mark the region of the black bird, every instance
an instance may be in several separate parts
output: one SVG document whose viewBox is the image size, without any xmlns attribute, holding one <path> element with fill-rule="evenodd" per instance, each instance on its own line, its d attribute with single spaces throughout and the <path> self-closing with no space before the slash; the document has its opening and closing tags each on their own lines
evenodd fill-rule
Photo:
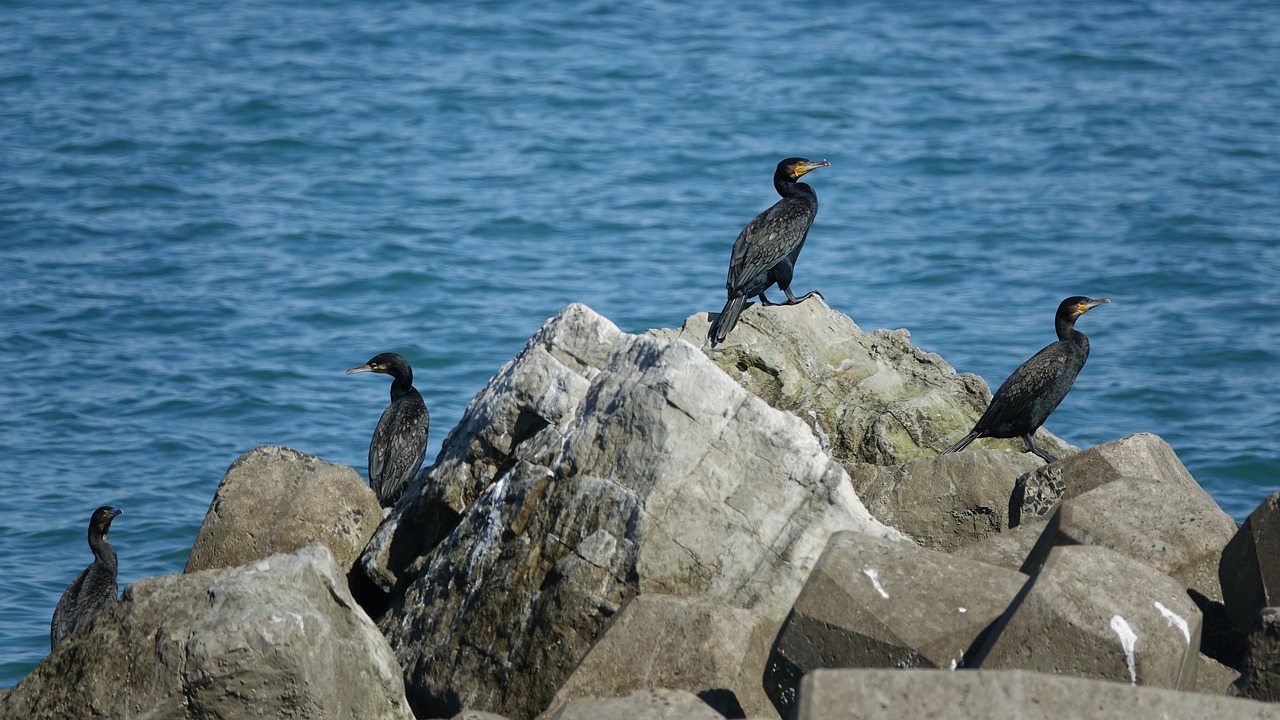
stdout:
<svg viewBox="0 0 1280 720">
<path fill-rule="evenodd" d="M 51 623 L 51 648 L 55 648 L 67 637 L 117 600 L 117 554 L 114 548 L 106 539 L 112 520 L 124 512 L 117 508 L 102 505 L 93 512 L 88 529 L 88 543 L 95 557 L 94 561 L 67 587 L 56 606 Z"/>
<path fill-rule="evenodd" d="M 989 406 L 971 431 L 961 440 L 945 450 L 943 454 L 961 451 L 975 439 L 983 437 L 1005 438 L 1022 437 L 1029 451 L 1049 462 L 1057 461 L 1055 457 L 1035 445 L 1032 436 L 1067 395 L 1089 355 L 1089 339 L 1074 327 L 1076 319 L 1098 305 L 1109 303 L 1109 298 L 1096 300 L 1081 296 L 1074 296 L 1063 300 L 1056 311 L 1055 324 L 1058 341 L 1047 346 L 1017 368 L 996 391 Z"/>
<path fill-rule="evenodd" d="M 728 299 L 719 316 L 712 322 L 709 335 L 713 346 L 723 341 L 736 324 L 748 298 L 758 295 L 762 305 L 773 305 L 763 293 L 776 283 L 788 298 L 783 304 L 792 305 L 820 292 L 812 291 L 799 298 L 794 296 L 790 288 L 794 267 L 818 208 L 817 198 L 813 188 L 797 180 L 812 170 L 830 165 L 826 160 L 816 161 L 795 157 L 782 160 L 777 166 L 773 180 L 775 189 L 782 199 L 750 221 L 738 236 L 733 248 L 726 283 Z"/>
<path fill-rule="evenodd" d="M 429 413 L 421 395 L 412 385 L 413 375 L 411 365 L 401 356 L 394 353 L 382 353 L 369 360 L 365 365 L 346 370 L 347 375 L 365 372 L 372 372 L 391 375 L 393 380 L 390 390 L 390 403 L 381 416 L 370 443 L 368 458 L 368 471 L 370 484 L 383 507 L 393 506 L 418 472 L 423 462 L 429 431 Z"/>
</svg>

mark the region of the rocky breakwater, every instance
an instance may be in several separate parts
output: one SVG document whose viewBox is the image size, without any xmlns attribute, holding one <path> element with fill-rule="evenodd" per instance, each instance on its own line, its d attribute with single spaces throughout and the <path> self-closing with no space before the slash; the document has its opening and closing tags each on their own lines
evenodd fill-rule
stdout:
<svg viewBox="0 0 1280 720">
<path fill-rule="evenodd" d="M 704 345 L 708 316 L 695 314 L 679 329 L 628 335 L 580 304 L 554 316 L 475 398 L 437 457 L 369 538 L 380 512 L 345 470 L 278 447 L 254 451 L 227 471 L 186 575 L 135 582 L 122 602 L 71 638 L 0 702 L 0 717 L 239 717 L 263 713 L 295 717 L 503 718 L 934 717 L 1039 717 L 1120 718 L 1157 706 L 1168 717 L 1274 717 L 1277 709 L 1227 693 L 1274 700 L 1277 573 L 1270 567 L 1275 501 L 1268 500 L 1240 533 L 1158 437 L 1138 434 L 1080 452 L 1041 430 L 1036 442 L 1063 459 L 1047 467 L 1015 441 L 982 440 L 960 455 L 936 456 L 971 426 L 990 396 L 985 383 L 912 346 L 905 331 L 866 332 L 815 298 L 793 307 L 748 308 L 732 335 L 715 350 Z M 252 500 L 259 495 L 320 497 L 314 506 Z"/>
</svg>

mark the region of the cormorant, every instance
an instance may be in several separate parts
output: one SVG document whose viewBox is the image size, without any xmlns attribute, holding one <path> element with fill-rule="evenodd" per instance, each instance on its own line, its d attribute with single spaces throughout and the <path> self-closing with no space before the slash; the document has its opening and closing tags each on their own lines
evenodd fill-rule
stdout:
<svg viewBox="0 0 1280 720">
<path fill-rule="evenodd" d="M 112 520 L 124 512 L 117 508 L 102 506 L 93 511 L 88 529 L 88 543 L 96 559 L 66 588 L 58 602 L 52 618 L 50 635 L 51 649 L 55 648 L 67 637 L 117 600 L 117 555 L 115 549 L 106 539 Z"/>
<path fill-rule="evenodd" d="M 989 406 L 970 432 L 959 441 L 945 450 L 943 454 L 961 451 L 975 439 L 983 437 L 1005 438 L 1022 437 L 1029 451 L 1051 463 L 1057 460 L 1051 454 L 1036 447 L 1032 437 L 1069 392 L 1089 353 L 1089 343 L 1086 336 L 1074 328 L 1076 319 L 1098 305 L 1109 303 L 1109 298 L 1096 300 L 1081 296 L 1074 296 L 1063 300 L 1056 311 L 1055 324 L 1058 341 L 1048 345 L 1016 369 L 995 392 Z"/>
<path fill-rule="evenodd" d="M 762 305 L 773 305 L 763 293 L 776 283 L 788 298 L 783 304 L 792 305 L 820 292 L 812 291 L 799 298 L 794 296 L 790 288 L 794 266 L 816 214 L 818 205 L 814 189 L 797 179 L 813 170 L 830 165 L 826 160 L 816 161 L 794 157 L 782 160 L 777 166 L 773 180 L 775 189 L 782 199 L 750 221 L 739 235 L 733 247 L 726 283 L 728 299 L 719 316 L 712 322 L 709 335 L 713 346 L 722 342 L 735 325 L 749 297 L 758 295 Z"/>
<path fill-rule="evenodd" d="M 368 471 L 370 484 L 383 507 L 392 507 L 419 471 L 423 461 L 428 437 L 429 413 L 421 395 L 412 385 L 413 375 L 410 364 L 401 356 L 395 353 L 382 353 L 372 358 L 364 365 L 346 370 L 347 375 L 365 372 L 372 372 L 392 375 L 393 381 L 390 390 L 390 403 L 381 416 L 371 440 L 368 456 Z"/>
</svg>

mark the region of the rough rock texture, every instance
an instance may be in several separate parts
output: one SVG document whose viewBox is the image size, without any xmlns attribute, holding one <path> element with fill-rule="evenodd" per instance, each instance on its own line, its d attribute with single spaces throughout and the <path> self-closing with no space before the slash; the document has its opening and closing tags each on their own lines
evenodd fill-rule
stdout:
<svg viewBox="0 0 1280 720">
<path fill-rule="evenodd" d="M 561 708 L 551 715 L 551 720 L 723 720 L 723 716 L 701 700 L 698 696 L 683 690 L 659 689 L 649 689 L 635 692 L 619 698 L 588 698 L 576 700 Z"/>
<path fill-rule="evenodd" d="M 1142 478 L 1165 484 L 1184 487 L 1188 491 L 1203 494 L 1205 502 L 1214 503 L 1199 486 L 1169 445 L 1159 437 L 1146 433 L 1139 433 L 1103 444 L 1042 467 L 1019 478 L 1011 506 L 1025 519 L 1048 516 L 1061 499 L 1077 496 L 1120 478 Z"/>
<path fill-rule="evenodd" d="M 901 534 L 876 522 L 859 502 L 842 467 L 823 452 L 811 430 L 796 416 L 776 410 L 736 384 L 688 343 L 625 334 L 583 305 L 571 305 L 547 323 L 471 404 L 461 425 L 450 435 L 430 479 L 404 500 L 375 536 L 360 564 L 378 586 L 394 592 L 379 621 L 405 669 L 411 705 L 419 715 L 449 715 L 464 707 L 498 712 L 520 720 L 542 711 L 621 605 L 636 594 L 661 593 L 713 599 L 781 621 L 832 532 L 847 529 L 901 539 Z M 438 483 L 473 501 L 452 533 L 438 544 L 416 542 L 413 518 Z"/>
<path fill-rule="evenodd" d="M 1219 696 L 1234 695 L 1233 687 L 1242 675 L 1239 671 L 1201 653 L 1198 665 L 1195 692 Z"/>
<path fill-rule="evenodd" d="M 862 463 L 845 465 L 858 494 L 871 513 L 882 522 L 904 532 L 922 546 L 947 552 L 1009 530 L 1009 502 L 1018 476 L 1043 465 L 1043 460 L 1031 454 L 991 451 L 969 451 L 949 455 L 921 459 L 894 467 L 879 466 Z"/>
<path fill-rule="evenodd" d="M 709 600 L 651 594 L 634 597 L 624 608 L 558 692 L 544 716 L 573 700 L 589 697 L 615 697 L 650 688 L 680 689 L 694 693 L 726 717 L 773 714 L 773 707 L 760 684 L 766 662 L 778 625 L 754 613 Z"/>
<path fill-rule="evenodd" d="M 821 298 L 815 297 L 797 305 L 761 307 L 758 303 L 747 308 L 725 342 L 713 349 L 705 341 L 710 322 L 705 312 L 690 316 L 681 329 L 649 331 L 657 337 L 683 339 L 702 350 L 734 379 L 773 406 L 794 413 L 807 421 L 837 461 L 895 465 L 940 452 L 969 431 L 990 402 L 990 391 L 979 376 L 958 373 L 939 356 L 913 347 L 906 329 L 864 332 L 848 317 L 827 307 Z M 1039 446 L 1060 457 L 1076 450 L 1042 429 L 1036 436 Z M 972 447 L 1024 451 L 1021 441 L 982 439 Z"/>
<path fill-rule="evenodd" d="M 1235 524 L 1198 486 L 1190 487 L 1181 483 L 1161 483 L 1143 478 L 1121 478 L 1061 503 L 1058 521 L 1053 524 L 1057 532 L 1045 533 L 1034 553 L 1047 553 L 1049 545 L 1086 544 L 1108 547 L 1159 571 L 1210 598 L 1221 598 L 1218 580 L 1219 557 L 1235 531 Z"/>
<path fill-rule="evenodd" d="M 1025 522 L 1015 527 L 977 542 L 955 550 L 953 554 L 957 556 L 1015 570 L 1021 570 L 1041 536 L 1047 523 L 1044 519 L 1037 518 L 1030 522 Z"/>
<path fill-rule="evenodd" d="M 960 664 L 973 641 L 1000 616 L 1027 579 L 1016 571 L 959 559 L 943 553 L 855 533 L 834 534 L 779 633 L 763 677 L 765 689 L 781 717 L 789 717 L 801 677 L 814 669 L 832 667 L 917 667 L 950 668 Z"/>
<path fill-rule="evenodd" d="M 1230 540 L 1222 553 L 1218 570 L 1227 616 L 1232 627 L 1237 633 L 1249 633 L 1258 621 L 1262 608 L 1280 606 L 1280 491 L 1265 499 L 1250 515 Z"/>
<path fill-rule="evenodd" d="M 796 720 L 989 720 L 993 718 L 1016 718 L 1020 720 L 1133 720 L 1137 718 L 1158 718 L 1164 720 L 1204 720 L 1212 717 L 1235 720 L 1260 720 L 1277 718 L 1277 707 L 1265 703 L 1093 680 L 1038 672 L 989 670 L 954 672 L 931 670 L 818 670 L 804 678 Z"/>
<path fill-rule="evenodd" d="M 411 718 L 398 666 L 386 641 L 348 593 L 345 580 L 327 548 L 318 544 L 293 555 L 277 555 L 244 567 L 146 579 L 128 586 L 120 602 L 98 616 L 88 630 L 63 643 L 1 701 L 0 717 L 31 720 L 98 717 L 197 720 L 254 717 L 324 718 Z"/>
<path fill-rule="evenodd" d="M 1280 608 L 1265 608 L 1259 614 L 1258 619 L 1248 637 L 1248 651 L 1244 661 L 1241 675 L 1236 686 L 1239 695 L 1252 699 L 1270 702 L 1280 702 Z"/>
<path fill-rule="evenodd" d="M 1110 549 L 1092 546 L 1057 546 L 995 627 L 975 663 L 986 669 L 1026 669 L 1183 690 L 1194 689 L 1199 652 L 1202 615 L 1180 583 Z"/>
<path fill-rule="evenodd" d="M 318 542 L 328 547 L 344 572 L 351 567 L 382 519 L 382 510 L 372 490 L 352 468 L 328 463 L 315 457 L 282 447 L 264 446 L 241 455 L 226 471 L 204 520 L 184 572 L 234 567 L 281 553 L 291 553 Z"/>
</svg>

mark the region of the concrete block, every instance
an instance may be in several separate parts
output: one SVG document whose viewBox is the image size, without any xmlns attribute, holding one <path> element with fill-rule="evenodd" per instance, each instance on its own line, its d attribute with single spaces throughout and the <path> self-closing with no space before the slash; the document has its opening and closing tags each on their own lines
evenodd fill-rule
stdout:
<svg viewBox="0 0 1280 720">
<path fill-rule="evenodd" d="M 1084 545 L 1055 547 L 989 635 L 982 651 L 976 653 L 973 664 L 986 669 L 1024 669 L 1184 690 L 1193 689 L 1199 652 L 1202 616 L 1179 582 L 1108 548 Z"/>
<path fill-rule="evenodd" d="M 989 720 L 993 718 L 1015 718 L 1019 720 L 1133 720 L 1137 718 L 1157 718 L 1161 720 L 1205 720 L 1209 718 L 1229 718 L 1233 720 L 1274 720 L 1280 713 L 1274 705 L 1254 701 L 1114 683 L 1040 672 L 983 670 L 973 671 L 849 669 L 816 671 L 805 676 L 794 720 Z"/>
</svg>

